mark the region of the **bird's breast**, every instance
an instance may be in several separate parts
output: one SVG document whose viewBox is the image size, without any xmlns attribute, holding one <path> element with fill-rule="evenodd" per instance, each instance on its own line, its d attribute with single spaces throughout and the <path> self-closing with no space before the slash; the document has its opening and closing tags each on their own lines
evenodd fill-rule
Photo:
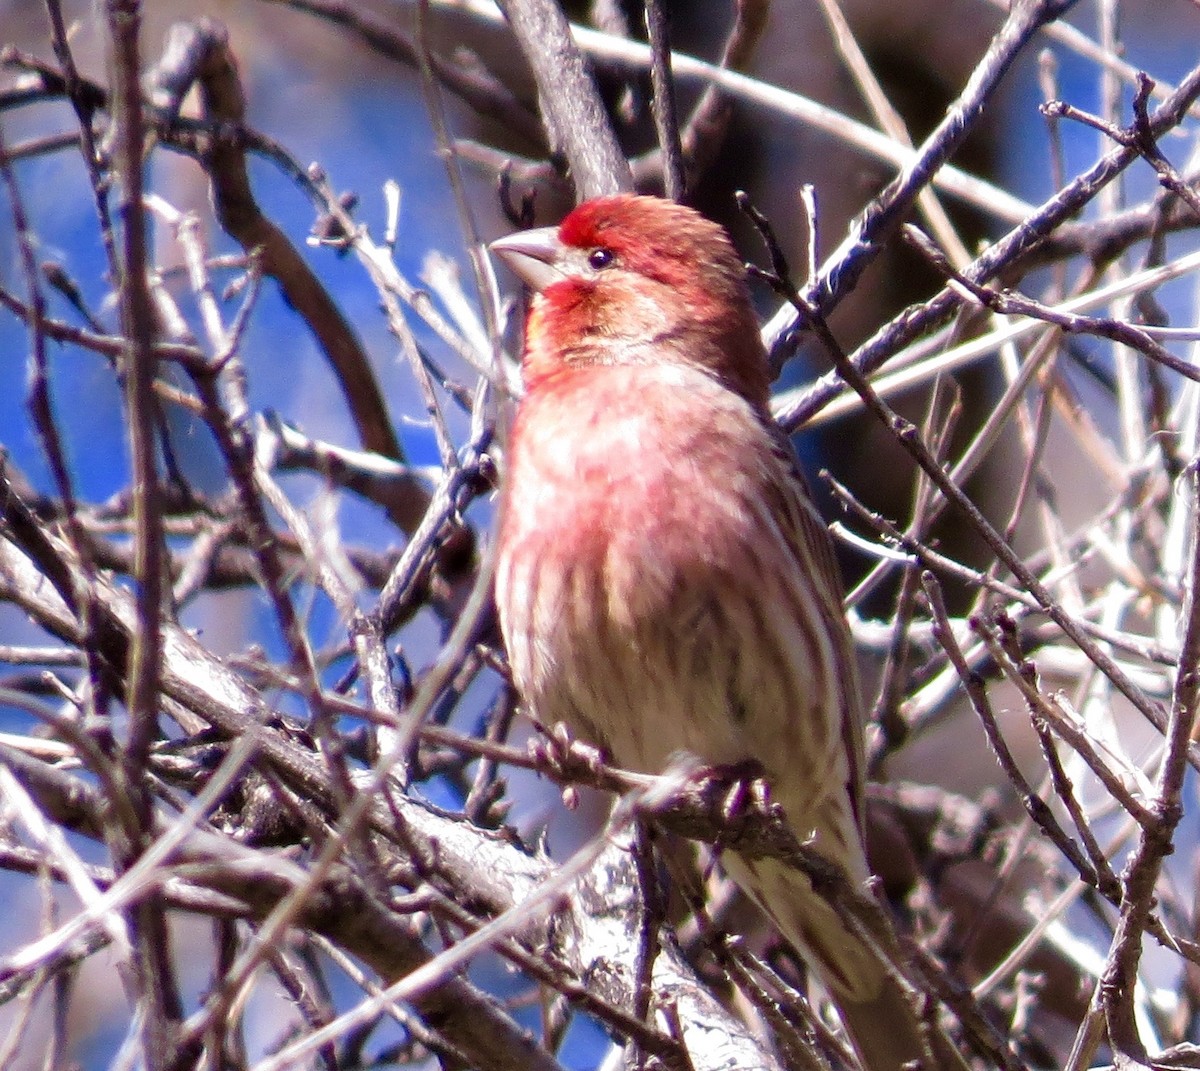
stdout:
<svg viewBox="0 0 1200 1071">
<path fill-rule="evenodd" d="M 774 510 L 783 473 L 767 433 L 748 404 L 701 376 L 684 388 L 651 376 L 606 393 L 596 386 L 564 395 L 536 393 L 526 398 L 511 437 L 497 574 L 497 602 L 515 682 L 534 716 L 546 725 L 565 720 L 582 736 L 607 747 L 621 765 L 652 771 L 663 768 L 671 754 L 684 749 L 713 764 L 774 760 L 780 751 L 800 750 L 818 761 L 830 741 L 790 740 L 797 729 L 813 723 L 802 710 L 832 662 L 828 648 L 804 626 L 805 609 L 796 585 L 797 566 Z"/>
<path fill-rule="evenodd" d="M 644 390 L 563 414 L 560 423 L 525 413 L 540 429 L 537 440 L 516 436 L 510 479 L 520 490 L 519 501 L 506 500 L 504 511 L 505 541 L 536 547 L 571 573 L 593 578 L 604 592 L 603 609 L 611 627 L 635 633 L 708 590 L 722 573 L 738 569 L 762 522 L 756 515 L 761 468 L 754 451 L 746 452 L 746 426 L 735 430 L 696 425 L 682 398 Z"/>
</svg>

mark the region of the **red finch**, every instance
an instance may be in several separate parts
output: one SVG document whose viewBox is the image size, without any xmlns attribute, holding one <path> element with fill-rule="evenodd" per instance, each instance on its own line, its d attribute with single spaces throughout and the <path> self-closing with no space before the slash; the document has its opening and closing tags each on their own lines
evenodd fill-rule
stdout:
<svg viewBox="0 0 1200 1071">
<path fill-rule="evenodd" d="M 514 681 L 531 715 L 546 727 L 561 720 L 626 768 L 657 773 L 681 750 L 715 766 L 757 763 L 797 835 L 861 883 L 868 877 L 861 827 L 861 709 L 839 578 L 826 528 L 811 501 L 789 445 L 768 411 L 769 370 L 741 264 L 724 230 L 686 207 L 652 197 L 622 195 L 585 202 L 555 228 L 522 232 L 491 247 L 534 291 L 522 364 L 525 391 L 510 434 L 498 549 L 496 600 Z M 894 1071 L 927 1053 L 914 1012 L 899 984 L 798 871 L 780 862 L 725 854 L 725 868 L 815 969 L 834 997 L 858 1051 L 870 1071 Z"/>
</svg>

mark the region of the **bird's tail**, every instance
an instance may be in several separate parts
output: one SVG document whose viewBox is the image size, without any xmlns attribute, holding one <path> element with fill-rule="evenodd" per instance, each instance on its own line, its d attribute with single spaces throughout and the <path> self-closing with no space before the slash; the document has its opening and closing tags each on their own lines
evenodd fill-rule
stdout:
<svg viewBox="0 0 1200 1071">
<path fill-rule="evenodd" d="M 965 1065 L 946 1040 L 930 1034 L 921 1026 L 911 1000 L 900 982 L 862 937 L 848 929 L 832 906 L 813 887 L 806 874 L 777 859 L 749 859 L 729 853 L 723 861 L 731 877 L 759 905 L 820 978 L 835 1001 L 847 1031 L 866 1071 L 898 1071 L 914 1061 L 927 1071 L 957 1071 Z"/>
</svg>

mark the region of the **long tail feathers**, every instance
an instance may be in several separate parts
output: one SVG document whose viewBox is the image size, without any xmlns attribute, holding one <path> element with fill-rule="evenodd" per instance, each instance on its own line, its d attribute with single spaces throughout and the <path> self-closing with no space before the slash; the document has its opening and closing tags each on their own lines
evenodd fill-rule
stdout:
<svg viewBox="0 0 1200 1071">
<path fill-rule="evenodd" d="M 815 892 L 806 875 L 782 862 L 768 859 L 749 860 L 730 854 L 723 859 L 727 871 L 742 889 L 772 918 L 786 939 L 804 957 L 829 990 L 866 1071 L 903 1071 L 905 1065 L 918 1066 L 929 1071 L 962 1071 L 966 1063 L 939 1032 L 923 1030 L 911 1001 L 897 978 L 882 964 L 877 953 L 842 923 L 833 907 Z"/>
</svg>

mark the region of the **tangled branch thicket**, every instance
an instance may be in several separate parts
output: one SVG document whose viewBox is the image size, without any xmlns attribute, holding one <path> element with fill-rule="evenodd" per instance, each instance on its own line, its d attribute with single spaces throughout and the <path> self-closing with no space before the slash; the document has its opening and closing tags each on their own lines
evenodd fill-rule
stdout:
<svg viewBox="0 0 1200 1071">
<path fill-rule="evenodd" d="M 1196 465 L 1200 420 L 1195 301 L 1182 286 L 1200 267 L 1195 141 L 1200 66 L 1170 86 L 1121 60 L 1116 3 L 1099 4 L 1097 42 L 1064 21 L 1071 0 L 1019 0 L 996 18 L 991 44 L 928 138 L 915 147 L 834 0 L 820 0 L 833 51 L 871 115 L 864 123 L 752 75 L 756 53 L 771 46 L 767 0 L 739 0 L 711 64 L 668 50 L 660 4 L 647 2 L 648 39 L 620 5 L 593 4 L 597 27 L 569 27 L 551 0 L 431 0 L 385 17 L 339 0 L 298 0 L 272 17 L 308 20 L 318 34 L 348 36 L 417 79 L 460 211 L 468 282 L 437 259 L 413 283 L 393 187 L 383 221 L 336 192 L 337 159 L 304 166 L 248 117 L 236 37 L 206 18 L 176 25 L 161 53 L 139 30 L 136 4 L 115 0 L 93 13 L 110 53 L 105 81 L 85 74 L 59 3 L 49 0 L 42 47 L 0 53 L 0 170 L 8 388 L 0 485 L 0 708 L 0 870 L 8 903 L 0 953 L 0 1066 L 293 1067 L 441 1066 L 520 1070 L 599 1065 L 612 1038 L 630 1067 L 826 1068 L 853 1061 L 801 966 L 763 935 L 720 877 L 720 847 L 791 857 L 879 947 L 979 1068 L 1191 1065 L 1200 997 L 1192 794 L 1200 652 Z M 873 701 L 871 843 L 877 890 L 848 889 L 791 839 L 754 788 L 684 764 L 656 779 L 623 774 L 581 744 L 538 736 L 516 708 L 491 618 L 487 527 L 502 455 L 514 336 L 471 218 L 504 203 L 515 225 L 545 206 L 623 188 L 696 190 L 724 145 L 765 117 L 822 135 L 892 170 L 830 255 L 818 262 L 819 189 L 768 220 L 781 245 L 771 266 L 799 287 L 763 328 L 780 368 L 803 350 L 830 370 L 812 384 L 780 386 L 775 413 L 790 432 L 864 412 L 908 498 L 867 506 L 852 477 L 831 481 L 839 535 L 859 565 L 848 603 Z M 957 164 L 1012 65 L 1042 49 L 1046 105 L 1004 120 L 1048 140 L 1054 196 L 1030 205 Z M 308 414 L 263 407 L 254 382 L 275 352 L 295 360 L 298 321 L 331 371 L 359 441 L 325 442 L 303 431 Z M 33 166 L 65 157 L 87 173 L 100 266 L 44 240 Z M 865 328 L 841 328 L 834 310 L 869 296 L 872 263 L 903 248 L 937 278 L 923 299 Z M 409 378 L 402 393 L 386 390 L 331 280 L 368 279 Z M 575 849 L 549 853 L 536 834 L 546 784 L 572 804 L 586 785 L 617 800 L 607 818 L 579 819 Z M 312 202 L 311 251 L 255 198 L 263 166 L 286 178 Z M 89 401 L 69 377 L 86 364 L 121 391 L 125 438 L 85 430 Z M 1091 66 L 1104 112 L 1054 99 L 1052 54 Z M 178 207 L 154 165 L 169 156 L 205 177 L 211 210 Z M 123 466 L 120 492 L 97 497 L 78 472 L 97 454 Z M 392 539 L 360 539 L 346 516 L 368 503 L 394 526 Z M 1100 148 L 1072 174 L 1061 136 L 1082 126 Z M 975 253 L 948 204 L 981 212 L 990 237 Z M 178 457 L 185 436 L 207 443 L 211 466 L 200 481 Z M 436 464 L 406 461 L 407 428 L 425 428 Z M 966 365 L 986 367 L 984 407 L 953 380 Z M 286 329 L 263 312 L 277 290 L 294 312 Z M 958 769 L 992 770 L 990 787 L 966 793 Z M 489 138 L 457 136 L 466 113 L 486 121 Z M 480 174 L 499 183 L 500 197 L 482 208 Z M 1157 184 L 1140 200 L 1131 176 L 1152 174 Z M 514 42 L 533 76 L 513 73 Z M 481 55 L 452 47 L 468 34 Z"/>
</svg>

